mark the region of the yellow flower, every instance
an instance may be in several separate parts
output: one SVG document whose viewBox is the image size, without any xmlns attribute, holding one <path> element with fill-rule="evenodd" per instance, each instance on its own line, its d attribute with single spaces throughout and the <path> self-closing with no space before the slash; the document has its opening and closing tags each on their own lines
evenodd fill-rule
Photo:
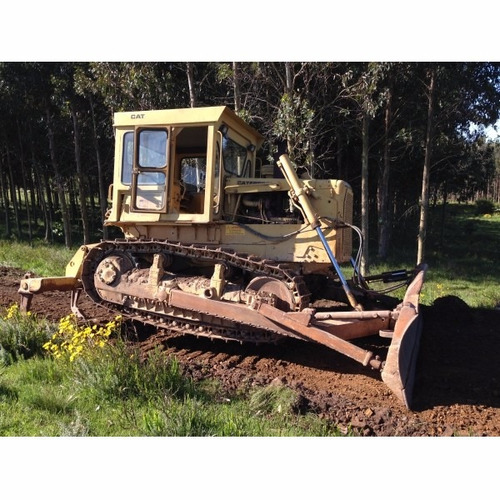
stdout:
<svg viewBox="0 0 500 500">
<path fill-rule="evenodd" d="M 51 340 L 45 344 L 44 348 L 50 352 L 56 357 L 67 355 L 72 362 L 78 356 L 90 353 L 92 349 L 105 347 L 112 333 L 116 331 L 117 325 L 116 318 L 121 319 L 121 316 L 117 316 L 114 321 L 110 321 L 105 327 L 98 327 L 98 325 L 78 325 L 75 315 L 70 315 L 60 318 L 58 332 L 52 335 Z"/>
<path fill-rule="evenodd" d="M 6 313 L 3 319 L 8 320 L 13 318 L 18 312 L 19 307 L 17 303 L 13 303 L 6 311 Z"/>
</svg>

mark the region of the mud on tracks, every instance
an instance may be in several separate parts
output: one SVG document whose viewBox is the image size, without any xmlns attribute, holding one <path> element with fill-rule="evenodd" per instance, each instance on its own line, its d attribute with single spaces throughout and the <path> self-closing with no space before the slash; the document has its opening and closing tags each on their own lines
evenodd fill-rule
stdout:
<svg viewBox="0 0 500 500">
<path fill-rule="evenodd" d="M 378 373 L 365 368 L 344 356 L 315 344 L 288 339 L 276 345 L 243 345 L 233 342 L 214 341 L 188 336 L 169 337 L 163 332 L 154 332 L 139 342 L 145 354 L 160 345 L 166 355 L 176 356 L 185 372 L 196 380 L 215 377 L 229 394 L 278 381 L 297 391 L 301 397 L 302 407 L 336 423 L 342 429 L 350 429 L 361 436 L 500 436 L 500 310 L 471 309 L 457 297 L 445 297 L 437 300 L 431 307 L 422 307 L 424 323 L 414 396 L 414 407 L 412 411 L 403 407 L 382 382 Z M 51 292 L 33 298 L 32 311 L 56 321 L 70 312 L 69 293 Z M 24 271 L 12 268 L 0 268 L 0 308 L 19 301 L 17 290 Z M 111 319 L 110 313 L 82 296 L 79 305 L 86 316 L 100 322 Z M 367 346 L 384 350 L 384 345 Z M 368 338 L 363 342 L 374 342 Z"/>
</svg>

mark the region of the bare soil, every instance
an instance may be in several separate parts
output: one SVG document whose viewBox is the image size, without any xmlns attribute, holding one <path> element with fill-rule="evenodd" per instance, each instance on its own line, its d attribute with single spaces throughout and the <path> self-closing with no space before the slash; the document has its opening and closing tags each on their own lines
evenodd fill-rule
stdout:
<svg viewBox="0 0 500 500">
<path fill-rule="evenodd" d="M 412 410 L 407 410 L 389 391 L 378 374 L 335 352 L 315 344 L 286 339 L 281 344 L 259 346 L 209 340 L 190 336 L 170 337 L 163 332 L 150 332 L 137 341 L 145 353 L 161 344 L 166 355 L 176 355 L 186 373 L 195 379 L 216 378 L 228 393 L 271 383 L 284 383 L 299 393 L 301 411 L 312 411 L 333 422 L 346 432 L 350 430 L 361 436 L 500 436 L 500 310 L 471 309 L 458 297 L 448 296 L 437 300 L 431 307 L 421 307 L 424 322 Z M 33 298 L 32 311 L 56 321 L 70 312 L 69 293 L 53 292 Z M 19 301 L 17 290 L 24 271 L 10 268 L 0 268 L 0 308 Z M 79 304 L 85 315 L 99 323 L 111 318 L 111 314 L 82 297 Z M 359 345 L 373 344 L 369 347 L 382 350 L 386 347 L 377 339 L 370 339 Z"/>
</svg>

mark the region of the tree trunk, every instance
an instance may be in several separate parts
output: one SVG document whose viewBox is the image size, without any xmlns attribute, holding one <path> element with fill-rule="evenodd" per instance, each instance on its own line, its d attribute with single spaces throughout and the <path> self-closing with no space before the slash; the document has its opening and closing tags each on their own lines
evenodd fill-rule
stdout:
<svg viewBox="0 0 500 500">
<path fill-rule="evenodd" d="M 5 142 L 6 146 L 5 153 L 8 171 L 8 176 L 10 192 L 11 201 L 14 211 L 14 216 L 15 220 L 17 237 L 20 239 L 22 238 L 22 233 L 20 216 L 19 209 L 19 201 L 16 192 L 13 172 L 12 165 L 9 152 L 7 146 L 7 141 L 5 137 Z"/>
<path fill-rule="evenodd" d="M 45 175 L 39 173 L 40 186 L 39 186 L 41 199 L 44 200 L 46 217 L 47 217 L 46 221 L 44 241 L 52 243 L 54 239 L 53 224 L 53 214 L 52 195 L 50 186 L 47 185 L 47 179 Z M 46 195 L 43 195 L 45 191 Z"/>
<path fill-rule="evenodd" d="M 390 167 L 390 141 L 389 130 L 392 118 L 392 88 L 389 88 L 385 105 L 384 132 L 384 143 L 383 166 L 378 186 L 378 228 L 379 232 L 378 251 L 378 256 L 382 259 L 386 259 L 388 251 L 390 239 L 391 222 L 391 215 L 389 209 L 389 189 Z"/>
<path fill-rule="evenodd" d="M 441 214 L 440 237 L 440 248 L 443 249 L 444 245 L 444 229 L 446 217 L 446 211 L 448 195 L 448 184 L 445 180 L 443 190 L 443 196 Z"/>
<path fill-rule="evenodd" d="M 66 180 L 65 184 L 66 188 L 66 192 L 68 196 L 69 205 L 69 209 L 70 219 L 74 220 L 78 218 L 79 214 L 78 213 L 76 198 L 77 196 L 75 188 L 75 180 L 74 176 L 69 176 Z"/>
<path fill-rule="evenodd" d="M 87 206 L 87 191 L 85 181 L 85 177 L 83 173 L 81 156 L 80 133 L 77 113 L 74 104 L 71 102 L 70 107 L 73 125 L 74 148 L 76 168 L 77 171 L 79 202 L 83 233 L 83 242 L 85 245 L 89 244 L 91 239 L 90 237 L 89 222 Z"/>
<path fill-rule="evenodd" d="M 65 196 L 65 190 L 63 180 L 59 168 L 55 147 L 54 133 L 51 113 L 47 105 L 46 111 L 47 125 L 49 144 L 49 148 L 52 166 L 53 166 L 56 186 L 57 191 L 62 214 L 65 244 L 66 248 L 70 248 L 72 244 L 70 218 Z"/>
<path fill-rule="evenodd" d="M 289 62 L 285 62 L 285 94 L 288 94 L 291 100 L 293 97 L 293 63 Z M 291 139 L 291 134 L 287 132 L 287 147 L 288 153 L 291 157 L 293 155 L 294 145 Z"/>
<path fill-rule="evenodd" d="M 238 113 L 241 109 L 241 101 L 240 78 L 240 72 L 239 63 L 233 61 L 233 82 L 234 100 L 235 112 Z"/>
<path fill-rule="evenodd" d="M 369 146 L 369 123 L 370 119 L 367 112 L 363 112 L 362 123 L 362 161 L 361 184 L 361 228 L 363 236 L 363 250 L 361 262 L 361 274 L 366 276 L 369 272 L 369 246 L 368 242 L 369 238 L 369 184 L 368 180 L 369 170 L 368 154 Z"/>
<path fill-rule="evenodd" d="M 197 104 L 197 101 L 195 88 L 194 75 L 193 63 L 189 62 L 187 63 L 186 64 L 186 71 L 188 82 L 189 93 L 190 101 L 190 107 L 194 108 Z"/>
<path fill-rule="evenodd" d="M 429 196 L 430 174 L 433 139 L 433 122 L 434 108 L 436 71 L 434 67 L 428 71 L 429 86 L 428 84 L 428 102 L 427 125 L 422 183 L 420 218 L 418 238 L 417 261 L 417 265 L 423 263 L 425 258 L 425 247 L 427 230 L 429 203 Z"/>
<path fill-rule="evenodd" d="M 6 238 L 10 238 L 11 234 L 11 228 L 9 210 L 9 202 L 7 192 L 6 183 L 3 166 L 0 162 L 0 186 L 3 202 L 4 213 L 5 235 Z"/>
<path fill-rule="evenodd" d="M 18 120 L 16 120 L 17 129 L 19 144 L 19 158 L 21 169 L 23 189 L 24 195 L 26 212 L 28 227 L 28 234 L 30 245 L 33 237 L 32 227 L 31 214 L 30 200 L 28 195 L 26 166 L 25 162 L 23 145 L 22 136 Z"/>
<path fill-rule="evenodd" d="M 88 95 L 89 99 L 93 130 L 93 141 L 96 158 L 98 175 L 99 199 L 101 219 L 104 222 L 107 209 L 107 193 L 104 176 L 104 171 L 101 159 L 99 145 L 95 115 L 94 104 L 91 93 Z M 108 227 L 103 225 L 103 238 L 107 240 L 109 231 Z"/>
<path fill-rule="evenodd" d="M 43 176 L 40 171 L 40 168 L 36 160 L 35 155 L 34 142 L 31 124 L 28 122 L 29 142 L 31 162 L 34 176 L 34 188 L 37 192 L 37 196 L 43 215 L 45 231 L 45 241 L 49 241 L 49 236 L 52 232 L 51 221 L 51 216 L 49 212 L 48 204 L 44 195 L 44 182 Z"/>
<path fill-rule="evenodd" d="M 340 130 L 338 133 L 337 131 L 337 152 L 336 156 L 337 174 L 336 174 L 338 179 L 344 179 L 346 178 L 346 174 L 344 173 L 343 164 L 343 151 L 344 147 L 343 140 Z"/>
</svg>

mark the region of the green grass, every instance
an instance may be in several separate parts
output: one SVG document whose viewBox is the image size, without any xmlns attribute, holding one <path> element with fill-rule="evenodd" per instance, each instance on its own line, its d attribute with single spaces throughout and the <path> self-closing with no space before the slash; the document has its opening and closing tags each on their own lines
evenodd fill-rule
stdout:
<svg viewBox="0 0 500 500">
<path fill-rule="evenodd" d="M 182 374 L 178 361 L 173 357 L 167 357 L 159 350 L 153 352 L 144 361 L 138 348 L 121 339 L 119 326 L 115 326 L 113 341 L 80 352 L 84 353 L 73 358 L 64 350 L 57 351 L 58 357 L 51 355 L 46 348 L 53 340 L 61 336 L 62 324 L 54 325 L 33 315 L 23 315 L 15 305 L 0 313 L 0 436 L 286 436 L 334 436 L 340 434 L 336 428 L 313 415 L 304 415 L 299 411 L 297 394 L 289 388 L 274 385 L 254 390 L 247 394 L 227 394 L 214 379 L 198 384 Z M 87 330 L 83 324 L 79 329 L 69 331 L 74 337 Z"/>
<path fill-rule="evenodd" d="M 30 246 L 27 242 L 8 240 L 0 240 L 0 266 L 14 267 L 33 272 L 39 276 L 60 276 L 64 275 L 66 266 L 73 256 L 77 249 L 67 249 L 62 245 L 50 245 L 42 241 L 36 241 Z"/>
<path fill-rule="evenodd" d="M 0 317 L 0 366 L 7 366 L 20 360 L 25 360 L 44 353 L 43 345 L 47 342 L 56 330 L 56 327 L 46 320 L 38 318 L 33 315 L 20 313 L 18 304 L 12 304 Z"/>
<path fill-rule="evenodd" d="M 446 215 L 442 224 L 442 206 L 437 206 L 431 209 L 426 248 L 426 262 L 429 268 L 420 298 L 422 304 L 430 305 L 438 298 L 449 295 L 458 296 L 471 307 L 482 308 L 493 308 L 500 303 L 500 213 L 489 215 L 477 215 L 475 205 L 446 205 Z M 385 271 L 401 269 L 412 269 L 416 263 L 416 229 L 412 228 L 413 241 L 407 232 L 394 236 L 391 255 L 387 262 L 381 263 L 373 256 L 371 260 L 370 274 L 377 274 Z M 404 291 L 399 291 L 395 295 L 402 298 Z M 349 276 L 350 270 L 346 269 L 345 273 Z"/>
<path fill-rule="evenodd" d="M 499 263 L 500 249 L 500 214 L 488 215 L 477 215 L 475 206 L 451 205 L 446 208 L 447 214 L 443 225 L 434 222 L 430 231 L 427 252 L 430 271 L 423 299 L 431 303 L 437 298 L 446 295 L 454 295 L 459 297 L 472 307 L 494 308 L 500 301 L 500 268 Z M 435 212 L 441 208 L 437 207 Z"/>
<path fill-rule="evenodd" d="M 283 436 L 339 436 L 339 430 L 312 414 L 301 414 L 292 403 L 298 396 L 288 388 L 271 386 L 255 390 L 247 395 L 228 395 L 215 383 L 195 384 L 181 374 L 175 359 L 166 360 L 157 353 L 145 362 L 139 361 L 138 353 L 119 341 L 116 345 L 97 350 L 92 357 L 79 359 L 72 363 L 66 360 L 38 356 L 3 367 L 0 372 L 0 436 Z"/>
</svg>

